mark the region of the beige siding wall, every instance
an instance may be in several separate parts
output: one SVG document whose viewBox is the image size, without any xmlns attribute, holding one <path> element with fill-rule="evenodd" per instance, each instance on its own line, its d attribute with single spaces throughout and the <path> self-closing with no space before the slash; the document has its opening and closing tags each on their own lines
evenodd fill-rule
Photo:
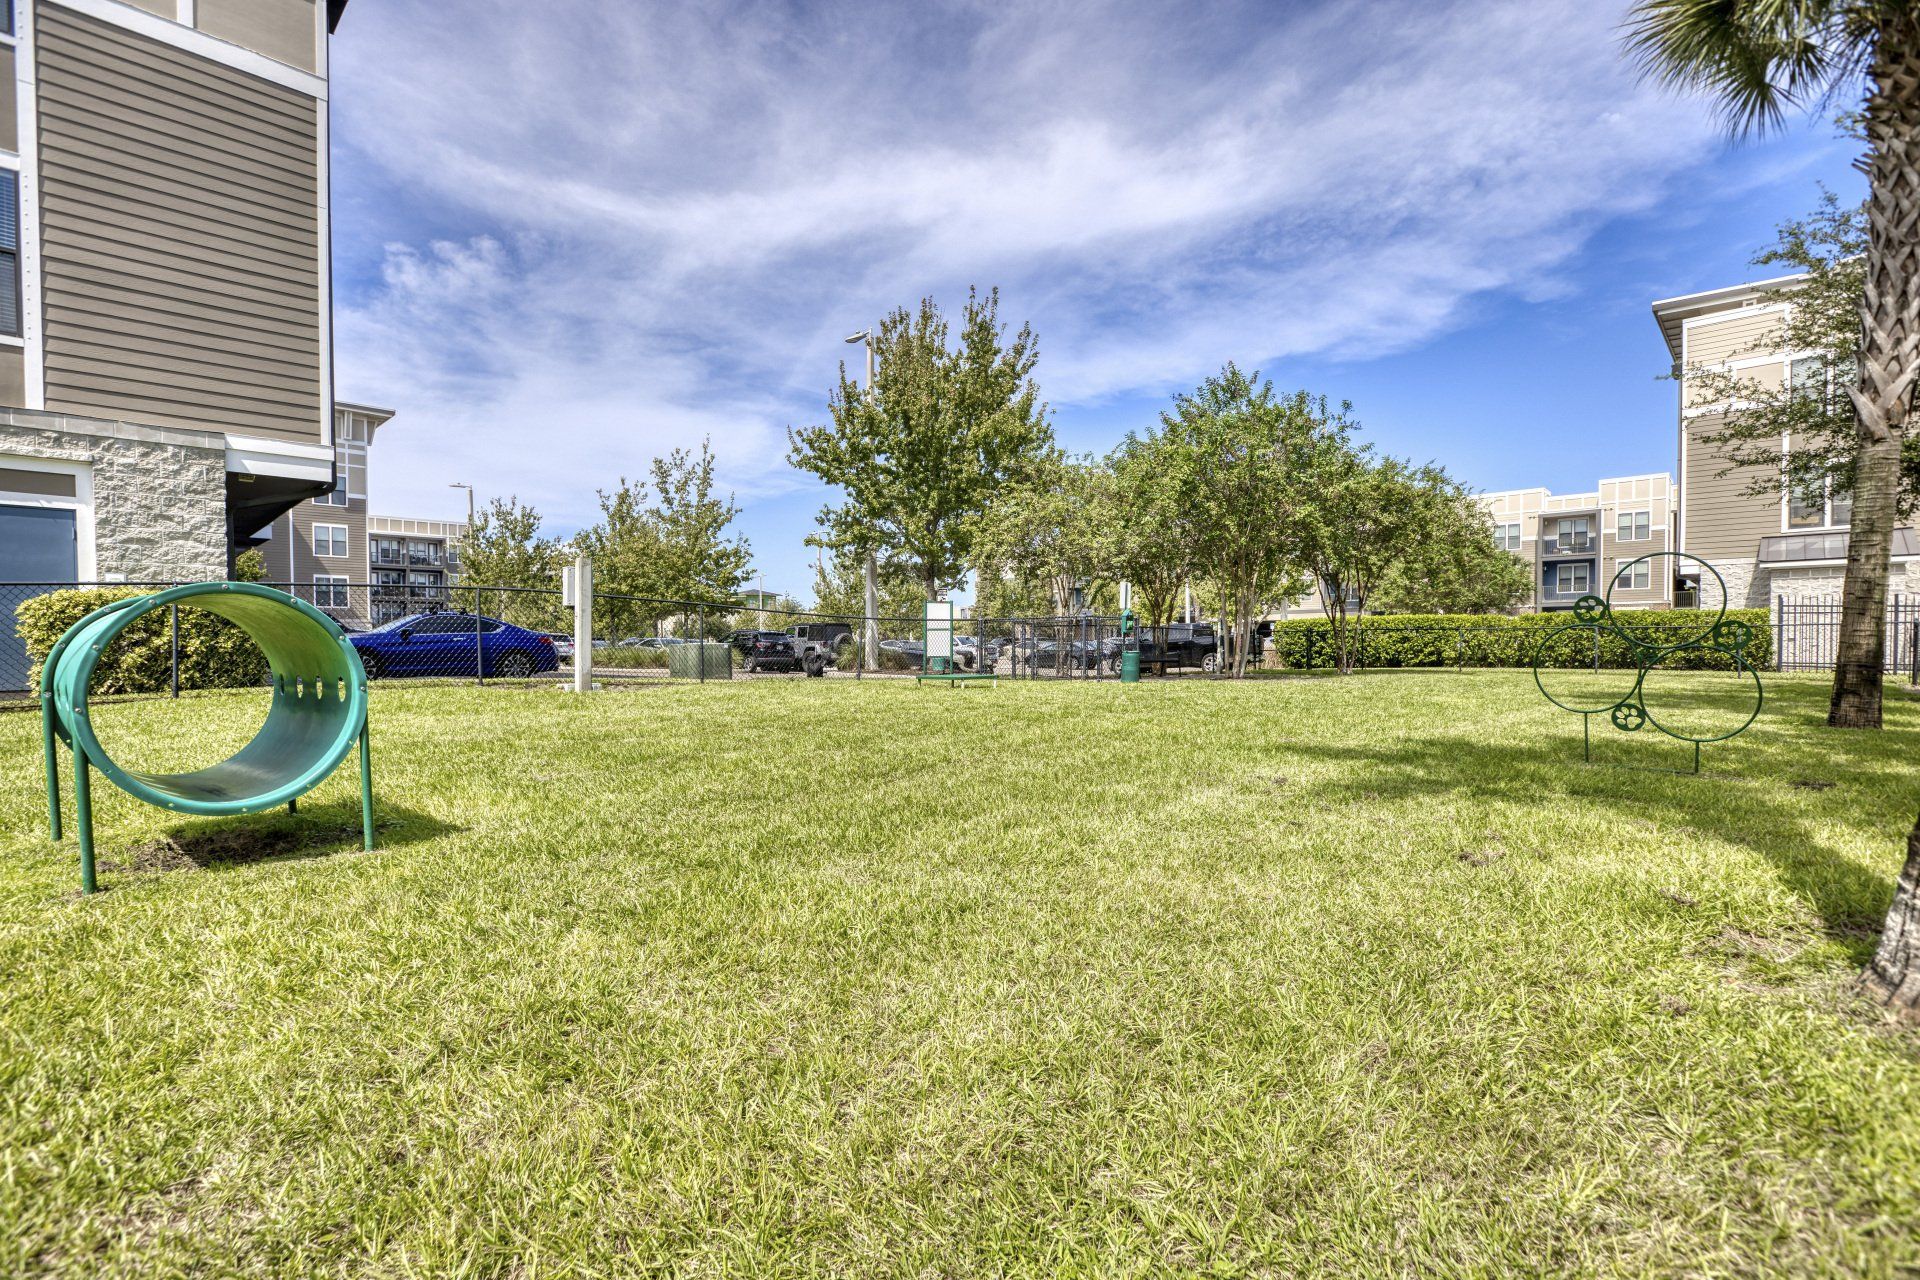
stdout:
<svg viewBox="0 0 1920 1280">
<path fill-rule="evenodd" d="M 47 408 L 114 419 L 231 431 L 313 443 L 325 440 L 321 383 L 317 121 L 314 100 L 41 0 L 36 11 Z"/>
<path fill-rule="evenodd" d="M 1729 311 L 1725 316 L 1692 322 L 1685 329 L 1684 364 L 1696 366 L 1743 359 L 1776 350 L 1784 315 L 1777 307 Z"/>
<path fill-rule="evenodd" d="M 317 68 L 318 25 L 314 0 L 196 0 L 195 25 L 208 34 L 309 72 Z"/>
<path fill-rule="evenodd" d="M 1780 532 L 1780 508 L 1777 500 L 1744 492 L 1753 475 L 1742 469 L 1719 475 L 1726 465 L 1723 453 L 1701 441 L 1700 436 L 1716 429 L 1719 419 L 1713 415 L 1702 415 L 1686 421 L 1687 438 L 1684 525 L 1682 531 L 1685 552 L 1709 559 L 1751 559 L 1756 557 L 1759 537 Z"/>
<path fill-rule="evenodd" d="M 24 356 L 20 348 L 0 347 L 0 406 L 23 407 L 25 402 Z"/>
<path fill-rule="evenodd" d="M 13 45 L 0 46 L 0 148 L 15 152 L 19 152 L 16 82 L 16 51 Z"/>
</svg>

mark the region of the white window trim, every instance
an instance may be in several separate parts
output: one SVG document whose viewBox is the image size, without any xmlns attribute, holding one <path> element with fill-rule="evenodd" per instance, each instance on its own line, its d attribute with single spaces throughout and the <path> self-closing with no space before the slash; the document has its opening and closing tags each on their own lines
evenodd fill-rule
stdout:
<svg viewBox="0 0 1920 1280">
<path fill-rule="evenodd" d="M 338 559 L 351 557 L 351 531 L 348 525 L 323 522 L 316 522 L 311 527 L 309 542 L 316 558 Z M 320 535 L 323 530 L 339 532 L 342 550 L 337 552 L 330 550 L 334 543 L 330 532 L 327 540 L 329 551 L 319 551 Z"/>
<path fill-rule="evenodd" d="M 80 582 L 99 581 L 91 463 L 0 453 L 0 467 L 53 474 L 71 475 L 75 480 L 75 493 L 73 497 L 39 494 L 24 494 L 0 489 L 0 504 L 51 509 L 64 509 L 75 511 L 76 575 Z"/>
<path fill-rule="evenodd" d="M 350 577 L 345 575 L 317 574 L 312 577 L 315 590 L 315 606 L 321 608 L 345 609 L 350 608 L 350 597 L 345 593 L 350 584 Z M 334 598 L 331 588 L 341 588 L 340 604 L 319 604 L 320 587 L 330 588 L 326 596 L 330 600 Z"/>
</svg>

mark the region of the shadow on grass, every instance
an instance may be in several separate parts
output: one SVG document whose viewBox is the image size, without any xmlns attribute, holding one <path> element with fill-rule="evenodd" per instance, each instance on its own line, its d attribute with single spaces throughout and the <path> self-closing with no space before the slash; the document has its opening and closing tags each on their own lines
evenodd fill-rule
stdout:
<svg viewBox="0 0 1920 1280">
<path fill-rule="evenodd" d="M 1688 832 L 1748 848 L 1771 865 L 1783 885 L 1807 902 L 1820 919 L 1822 931 L 1862 964 L 1871 955 L 1893 890 L 1892 881 L 1823 842 L 1823 828 L 1872 820 L 1855 793 L 1812 786 L 1790 767 L 1780 775 L 1715 773 L 1711 746 L 1701 775 L 1690 774 L 1691 745 L 1665 739 L 1675 754 L 1686 753 L 1681 772 L 1652 771 L 1643 760 L 1628 759 L 1615 742 L 1605 755 L 1596 725 L 1593 764 L 1581 761 L 1579 735 L 1533 747 L 1447 738 L 1409 738 L 1382 747 L 1315 744 L 1313 753 L 1355 765 L 1349 781 L 1331 783 L 1327 789 L 1356 804 L 1403 798 L 1479 796 L 1525 806 L 1551 805 L 1558 797 L 1617 801 L 1622 811 L 1654 821 L 1675 832 Z M 1780 764 L 1796 744 L 1775 739 L 1752 742 L 1749 762 Z M 1844 782 L 1869 762 L 1855 761 L 1852 771 L 1835 771 Z M 1742 750 L 1738 744 L 1716 748 L 1727 753 Z"/>
<path fill-rule="evenodd" d="M 362 853 L 361 809 L 356 799 L 309 805 L 303 802 L 295 814 L 282 810 L 231 818 L 197 819 L 173 828 L 163 835 L 113 855 L 102 849 L 102 871 L 139 875 L 191 870 L 217 870 L 230 867 Z M 434 838 L 459 830 L 448 823 L 375 798 L 375 853 Z"/>
</svg>

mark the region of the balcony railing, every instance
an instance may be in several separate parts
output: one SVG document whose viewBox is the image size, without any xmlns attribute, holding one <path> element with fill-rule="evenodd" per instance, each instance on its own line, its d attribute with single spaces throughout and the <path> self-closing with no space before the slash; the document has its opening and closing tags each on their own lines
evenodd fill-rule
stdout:
<svg viewBox="0 0 1920 1280">
<path fill-rule="evenodd" d="M 1558 553 L 1574 553 L 1587 552 L 1594 549 L 1595 540 L 1591 534 L 1580 533 L 1578 534 L 1561 534 L 1547 541 L 1546 550 L 1549 554 Z"/>
</svg>

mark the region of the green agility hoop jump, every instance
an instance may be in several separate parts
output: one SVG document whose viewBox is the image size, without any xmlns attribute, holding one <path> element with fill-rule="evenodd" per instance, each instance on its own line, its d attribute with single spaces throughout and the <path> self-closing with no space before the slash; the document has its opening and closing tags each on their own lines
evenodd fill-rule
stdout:
<svg viewBox="0 0 1920 1280">
<path fill-rule="evenodd" d="M 359 754 L 364 847 L 373 848 L 372 788 L 367 720 L 367 679 L 357 653 L 335 621 L 311 605 L 276 590 L 250 583 L 209 581 L 109 603 L 76 622 L 50 650 L 43 665 L 40 685 L 50 837 L 62 839 L 57 744 L 65 743 L 71 753 L 83 892 L 94 893 L 96 885 L 89 773 L 94 767 L 121 789 L 155 807 L 197 816 L 233 816 L 288 805 L 324 781 L 357 744 Z M 170 605 L 199 608 L 229 620 L 247 634 L 264 653 L 270 670 L 271 702 L 266 720 L 252 741 L 225 761 L 186 773 L 156 774 L 123 769 L 102 749 L 91 723 L 87 692 L 98 661 L 111 642 L 139 618 Z"/>
<path fill-rule="evenodd" d="M 1746 661 L 1746 652 L 1754 638 L 1754 629 L 1744 622 L 1728 619 L 1725 582 L 1711 564 L 1687 552 L 1655 552 L 1619 568 L 1604 597 L 1583 594 L 1572 607 L 1575 621 L 1552 629 L 1541 637 L 1534 654 L 1533 675 L 1538 690 L 1555 706 L 1581 716 L 1583 729 L 1583 759 L 1591 762 L 1591 717 L 1604 714 L 1619 731 L 1632 734 L 1646 726 L 1693 747 L 1693 773 L 1699 773 L 1701 746 L 1730 740 L 1748 729 L 1760 715 L 1764 702 L 1764 689 L 1757 670 Z M 1647 677 L 1665 658 L 1688 652 L 1713 652 L 1729 660 L 1743 684 L 1751 682 L 1752 709 L 1739 724 L 1725 732 L 1703 735 L 1689 734 L 1662 720 L 1646 695 Z M 1708 621 L 1659 642 L 1638 639 L 1619 623 L 1611 601 L 1613 589 L 1637 565 L 1671 562 L 1676 571 L 1683 560 L 1699 565 L 1703 584 L 1708 574 L 1720 587 L 1720 606 Z M 1571 703 L 1553 695 L 1542 679 L 1542 667 L 1556 638 L 1577 630 L 1592 633 L 1596 656 L 1601 633 L 1609 633 L 1624 644 L 1635 665 L 1630 682 L 1618 696 L 1608 693 L 1591 702 Z"/>
</svg>

